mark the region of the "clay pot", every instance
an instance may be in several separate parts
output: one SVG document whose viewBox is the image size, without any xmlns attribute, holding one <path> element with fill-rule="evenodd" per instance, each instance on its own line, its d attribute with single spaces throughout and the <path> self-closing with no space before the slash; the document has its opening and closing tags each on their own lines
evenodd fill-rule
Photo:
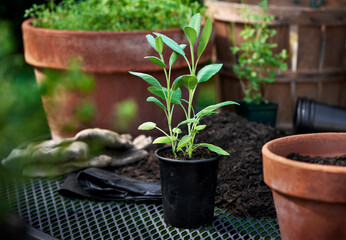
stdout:
<svg viewBox="0 0 346 240">
<path fill-rule="evenodd" d="M 346 154 L 346 133 L 314 133 L 316 134 L 294 135 L 273 140 L 265 144 L 262 149 L 263 161 L 264 181 L 272 190 L 282 239 L 346 239 L 346 167 L 315 164 L 308 163 L 291 160 L 286 158 L 287 155 L 293 152 L 303 155 L 327 157 L 332 157 Z"/>
<path fill-rule="evenodd" d="M 144 72 L 152 75 L 158 79 L 162 85 L 166 85 L 162 68 L 143 58 L 147 56 L 156 56 L 156 53 L 147 42 L 145 36 L 154 31 L 109 32 L 56 30 L 33 27 L 31 18 L 22 23 L 25 58 L 26 62 L 35 67 L 35 73 L 38 84 L 45 79 L 44 69 L 66 70 L 71 58 L 79 56 L 83 58 L 82 70 L 94 76 L 96 86 L 93 92 L 86 97 L 76 93 L 64 92 L 54 99 L 43 96 L 43 103 L 53 138 L 72 136 L 81 129 L 89 127 L 98 127 L 123 132 L 122 128 L 118 129 L 115 121 L 114 108 L 117 103 L 131 99 L 137 104 L 137 113 L 127 132 L 136 135 L 140 134 L 137 129 L 138 125 L 146 121 L 153 121 L 163 128 L 167 125 L 164 114 L 155 104 L 146 102 L 146 98 L 152 95 L 146 90 L 149 86 L 145 81 L 128 73 L 130 71 Z M 72 117 L 78 102 L 85 98 L 93 101 L 96 106 L 96 114 L 90 125 L 79 125 L 72 131 L 66 132 L 63 127 Z M 184 59 L 180 56 L 172 68 L 172 82 L 177 76 L 188 73 L 188 68 Z M 181 29 L 157 30 L 180 43 L 188 43 Z M 210 43 L 199 61 L 201 66 L 211 59 L 211 45 Z M 184 119 L 184 112 L 178 106 L 175 111 L 174 125 Z M 165 60 L 170 56 L 171 52 L 167 48 L 164 52 Z M 187 98 L 187 90 L 183 92 L 183 98 Z M 151 135 L 158 134 L 154 130 Z"/>
</svg>

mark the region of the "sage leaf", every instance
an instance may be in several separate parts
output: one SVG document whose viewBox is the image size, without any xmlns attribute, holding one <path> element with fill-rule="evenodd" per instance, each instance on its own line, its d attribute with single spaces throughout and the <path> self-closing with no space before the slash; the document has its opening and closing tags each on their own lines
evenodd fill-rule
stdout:
<svg viewBox="0 0 346 240">
<path fill-rule="evenodd" d="M 189 26 L 193 28 L 195 31 L 197 36 L 198 36 L 200 32 L 201 22 L 201 15 L 198 13 L 193 16 L 192 17 L 189 23 Z"/>
<path fill-rule="evenodd" d="M 157 37 L 155 40 L 155 44 L 157 51 L 161 54 L 162 54 L 163 48 L 163 44 L 162 37 Z"/>
<path fill-rule="evenodd" d="M 181 125 L 193 123 L 198 124 L 199 122 L 197 119 L 191 118 L 192 119 L 188 119 L 183 121 L 178 124 L 178 126 L 182 126 Z"/>
<path fill-rule="evenodd" d="M 152 86 L 148 88 L 148 92 L 149 91 L 155 95 L 166 101 L 167 95 L 167 88 L 162 87 L 161 89 L 157 88 L 153 86 Z M 182 90 L 178 89 L 174 91 L 173 90 L 171 101 L 174 104 L 180 104 L 181 102 L 181 91 Z"/>
<path fill-rule="evenodd" d="M 207 81 L 218 72 L 219 72 L 223 65 L 224 64 L 210 64 L 204 67 L 199 71 L 197 75 L 198 83 L 201 83 Z"/>
<path fill-rule="evenodd" d="M 198 59 L 201 56 L 205 49 L 208 43 L 212 30 L 212 23 L 210 18 L 207 19 L 202 32 L 199 42 L 197 53 Z"/>
<path fill-rule="evenodd" d="M 185 26 L 183 30 L 190 44 L 190 45 L 194 45 L 195 42 L 197 38 L 197 35 L 195 29 L 189 26 Z"/>
<path fill-rule="evenodd" d="M 162 37 L 163 42 L 174 51 L 181 55 L 185 56 L 185 52 L 180 48 L 179 44 L 175 42 L 175 41 L 168 37 L 160 33 L 154 33 L 155 35 L 159 37 L 159 36 Z"/>
<path fill-rule="evenodd" d="M 152 86 L 148 88 L 148 91 L 155 95 L 155 96 L 159 97 L 164 100 L 166 101 L 166 98 L 165 93 L 166 93 L 168 92 L 164 90 L 167 88 L 159 88 Z"/>
<path fill-rule="evenodd" d="M 192 138 L 192 136 L 188 135 L 184 135 L 179 142 L 177 147 L 177 151 L 178 151 L 182 148 L 187 145 Z"/>
<path fill-rule="evenodd" d="M 228 155 L 230 154 L 221 148 L 217 146 L 210 144 L 205 143 L 201 143 L 197 145 L 202 146 L 204 146 L 208 148 L 210 150 L 220 155 Z"/>
<path fill-rule="evenodd" d="M 136 72 L 129 71 L 130 74 L 137 76 L 141 78 L 151 85 L 157 88 L 161 89 L 162 87 L 158 80 L 152 76 L 148 74 Z"/>
<path fill-rule="evenodd" d="M 198 125 L 198 127 L 197 125 L 195 129 L 198 131 L 200 131 L 206 128 L 206 125 Z"/>
<path fill-rule="evenodd" d="M 151 130 L 155 128 L 156 127 L 156 123 L 152 122 L 144 122 L 146 123 L 142 123 L 138 128 L 138 130 Z"/>
<path fill-rule="evenodd" d="M 153 142 L 153 144 L 162 144 L 171 143 L 171 139 L 167 136 L 164 136 L 156 138 Z"/>
<path fill-rule="evenodd" d="M 174 128 L 172 129 L 173 133 L 178 133 L 178 134 L 182 133 L 182 130 L 176 127 L 177 128 Z"/>
<path fill-rule="evenodd" d="M 172 103 L 175 104 L 181 104 L 181 91 L 179 88 L 177 89 L 174 91 L 173 90 L 172 99 Z"/>
<path fill-rule="evenodd" d="M 151 34 L 147 34 L 146 37 L 146 38 L 148 42 L 151 46 L 153 48 L 158 52 L 157 47 L 156 49 L 155 39 Z"/>
<path fill-rule="evenodd" d="M 156 64 L 160 66 L 161 66 L 161 67 L 166 69 L 166 66 L 164 62 L 160 59 L 154 56 L 148 56 L 144 58 L 147 59 Z"/>
<path fill-rule="evenodd" d="M 167 110 L 165 106 L 161 103 L 161 101 L 156 98 L 151 96 L 152 97 L 148 97 L 146 101 L 149 102 L 153 102 L 161 108 L 166 111 Z"/>
<path fill-rule="evenodd" d="M 170 57 L 169 64 L 171 66 L 175 63 L 177 59 L 180 54 L 174 51 L 173 52 Z M 178 45 L 183 49 L 181 50 L 184 50 L 186 46 L 186 44 L 182 44 Z"/>
<path fill-rule="evenodd" d="M 199 118 L 203 116 L 207 115 L 213 112 L 217 109 L 224 106 L 229 105 L 235 104 L 238 105 L 240 105 L 236 102 L 232 101 L 226 101 L 224 102 L 212 105 L 209 106 L 203 109 L 196 114 L 196 117 Z"/>
<path fill-rule="evenodd" d="M 182 75 L 175 79 L 175 80 L 172 85 L 172 89 L 174 90 L 178 88 L 182 85 L 186 87 L 189 90 L 194 90 L 198 83 L 197 77 L 194 75 Z"/>
</svg>

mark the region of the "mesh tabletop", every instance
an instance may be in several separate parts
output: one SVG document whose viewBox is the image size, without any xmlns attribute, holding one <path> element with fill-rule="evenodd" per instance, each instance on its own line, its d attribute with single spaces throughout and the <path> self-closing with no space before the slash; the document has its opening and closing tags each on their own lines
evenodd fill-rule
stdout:
<svg viewBox="0 0 346 240">
<path fill-rule="evenodd" d="M 212 225 L 189 230 L 174 228 L 165 224 L 163 218 L 163 209 L 161 204 L 133 202 L 99 202 L 87 200 L 71 199 L 60 196 L 57 191 L 65 178 L 48 179 L 44 178 L 35 178 L 24 181 L 16 181 L 7 182 L 6 187 L 6 194 L 11 205 L 15 212 L 26 222 L 34 228 L 59 239 L 180 239 L 280 239 L 277 221 L 276 219 L 259 219 L 234 217 L 229 212 L 215 207 L 215 218 Z"/>
</svg>

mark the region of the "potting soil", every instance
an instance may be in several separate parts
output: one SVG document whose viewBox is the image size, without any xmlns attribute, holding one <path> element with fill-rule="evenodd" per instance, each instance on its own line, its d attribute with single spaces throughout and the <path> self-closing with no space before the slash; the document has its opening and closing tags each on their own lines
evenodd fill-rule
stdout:
<svg viewBox="0 0 346 240">
<path fill-rule="evenodd" d="M 228 210 L 232 215 L 246 217 L 253 217 L 257 218 L 266 217 L 276 217 L 271 191 L 269 187 L 265 185 L 263 178 L 261 148 L 267 141 L 287 135 L 287 132 L 272 128 L 272 127 L 248 121 L 232 112 L 225 111 L 202 119 L 200 124 L 206 124 L 207 128 L 196 135 L 196 142 L 200 142 L 211 143 L 220 147 L 230 153 L 230 156 L 221 157 L 219 167 L 218 180 L 216 196 L 216 205 L 221 208 Z M 156 182 L 160 180 L 159 166 L 158 161 L 154 155 L 155 149 L 151 149 L 149 158 L 134 164 L 116 169 L 116 173 L 143 181 L 152 182 Z"/>
<path fill-rule="evenodd" d="M 293 160 L 305 162 L 310 163 L 327 165 L 342 166 L 346 166 L 346 155 L 335 157 L 325 157 L 317 156 L 313 157 L 297 154 L 299 153 L 291 153 L 286 157 Z"/>
</svg>

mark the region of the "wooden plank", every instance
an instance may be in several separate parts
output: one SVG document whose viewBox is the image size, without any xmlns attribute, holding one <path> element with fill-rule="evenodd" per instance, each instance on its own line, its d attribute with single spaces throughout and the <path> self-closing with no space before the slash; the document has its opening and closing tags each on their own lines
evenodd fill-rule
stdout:
<svg viewBox="0 0 346 240">
<path fill-rule="evenodd" d="M 226 62 L 233 63 L 234 61 L 234 57 L 232 53 L 231 52 L 230 48 L 232 45 L 230 38 L 231 39 L 230 27 L 230 23 L 225 22 L 215 21 L 214 25 L 215 27 L 215 31 L 216 35 L 215 36 L 215 40 L 216 52 L 217 60 L 221 62 Z"/>
<path fill-rule="evenodd" d="M 321 44 L 321 27 L 314 27 L 310 26 L 304 27 L 300 26 L 298 30 L 298 54 L 297 67 L 297 71 L 301 70 L 312 69 L 319 69 L 320 58 Z"/>
<path fill-rule="evenodd" d="M 269 6 L 268 14 L 275 16 L 275 18 L 271 25 L 291 24 L 298 25 L 346 25 L 346 8 L 334 9 L 313 9 L 304 7 L 276 6 Z M 260 13 L 262 9 L 256 5 L 241 4 L 237 3 L 223 2 L 214 2 L 209 0 L 205 2 L 208 7 L 207 13 L 212 16 L 216 19 L 222 21 L 240 22 L 243 23 L 247 21 L 242 17 L 239 9 L 250 8 L 255 12 Z"/>
<path fill-rule="evenodd" d="M 345 50 L 346 34 L 346 26 L 330 26 L 325 28 L 324 35 L 324 49 L 322 63 L 321 68 L 324 69 L 332 68 L 333 69 L 342 68 L 340 69 L 345 68 L 344 65 Z"/>
<path fill-rule="evenodd" d="M 292 124 L 294 103 L 292 103 L 291 98 L 290 83 L 274 82 L 275 83 L 268 84 L 265 89 L 264 94 L 265 99 L 269 100 L 270 101 L 279 103 L 277 115 L 277 127 L 292 127 Z"/>
<path fill-rule="evenodd" d="M 273 54 L 275 54 L 279 53 L 284 49 L 286 49 L 286 51 L 289 55 L 290 51 L 290 35 L 289 30 L 290 32 L 289 26 L 285 25 L 280 25 L 282 26 L 276 26 L 270 27 L 276 30 L 276 35 L 272 38 L 271 38 L 269 42 L 272 43 L 277 43 L 277 48 L 273 48 Z M 291 63 L 290 55 L 289 57 L 286 61 L 288 68 L 289 69 L 290 69 Z"/>
</svg>

